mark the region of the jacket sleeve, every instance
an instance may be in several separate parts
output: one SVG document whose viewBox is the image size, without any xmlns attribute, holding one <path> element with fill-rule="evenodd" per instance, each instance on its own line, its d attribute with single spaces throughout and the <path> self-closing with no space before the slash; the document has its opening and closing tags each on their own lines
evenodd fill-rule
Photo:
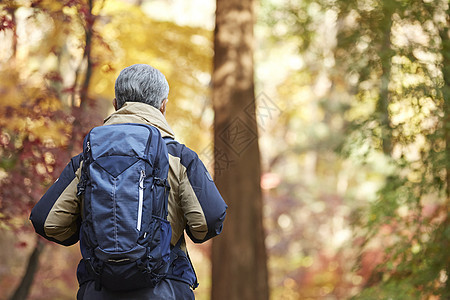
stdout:
<svg viewBox="0 0 450 300">
<path fill-rule="evenodd" d="M 80 202 L 76 195 L 81 163 L 81 154 L 72 159 L 62 172 L 60 176 L 33 208 L 31 212 L 30 219 L 37 233 L 48 240 L 67 246 L 75 244 L 79 238 L 79 231 L 81 222 L 80 211 Z"/>
<path fill-rule="evenodd" d="M 195 152 L 183 146 L 183 150 L 181 154 L 181 163 L 184 167 L 181 176 L 179 189 L 180 193 L 181 205 L 187 220 L 187 224 L 186 231 L 189 237 L 196 243 L 202 243 L 221 233 L 226 213 L 227 206 L 214 183 L 212 178 L 208 171 Z"/>
</svg>

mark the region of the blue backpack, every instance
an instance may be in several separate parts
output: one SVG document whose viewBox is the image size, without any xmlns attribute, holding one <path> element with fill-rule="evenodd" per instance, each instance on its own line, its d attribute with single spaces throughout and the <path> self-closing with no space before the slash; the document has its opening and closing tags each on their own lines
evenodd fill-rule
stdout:
<svg viewBox="0 0 450 300">
<path fill-rule="evenodd" d="M 103 287 L 113 291 L 122 291 L 155 286 L 167 273 L 170 261 L 170 242 L 172 233 L 170 224 L 167 219 L 168 213 L 168 193 L 170 188 L 168 182 L 169 161 L 166 145 L 158 129 L 148 125 L 127 123 L 96 127 L 91 130 L 84 140 L 82 173 L 78 187 L 78 196 L 84 195 L 80 241 L 81 252 L 87 268 L 95 281 L 96 289 Z"/>
</svg>

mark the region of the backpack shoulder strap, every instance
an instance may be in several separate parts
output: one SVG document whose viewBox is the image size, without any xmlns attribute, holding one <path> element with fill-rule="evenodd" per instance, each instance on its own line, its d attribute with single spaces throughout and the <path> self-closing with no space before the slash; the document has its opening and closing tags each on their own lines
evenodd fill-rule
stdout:
<svg viewBox="0 0 450 300">
<path fill-rule="evenodd" d="M 173 139 L 174 138 L 168 137 L 163 137 L 164 142 L 165 140 L 166 145 L 173 144 L 177 144 L 178 142 Z"/>
</svg>

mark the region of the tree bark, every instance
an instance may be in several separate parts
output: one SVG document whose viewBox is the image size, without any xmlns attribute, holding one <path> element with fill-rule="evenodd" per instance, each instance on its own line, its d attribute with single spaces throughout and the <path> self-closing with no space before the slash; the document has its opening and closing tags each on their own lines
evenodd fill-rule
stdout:
<svg viewBox="0 0 450 300">
<path fill-rule="evenodd" d="M 266 249 L 265 250 L 262 210 L 262 194 L 260 184 L 261 171 L 256 118 L 253 71 L 253 35 L 254 13 L 252 0 L 217 0 L 214 45 L 215 54 L 212 80 L 213 86 L 212 96 L 215 115 L 214 124 L 214 132 L 215 180 L 219 190 L 229 206 L 222 234 L 213 240 L 212 251 L 212 286 L 211 299 L 216 300 L 225 299 L 229 300 L 240 299 L 268 299 L 269 295 Z"/>
<path fill-rule="evenodd" d="M 441 51 L 443 59 L 442 64 L 442 71 L 444 84 L 442 88 L 443 102 L 443 109 L 444 113 L 443 122 L 444 134 L 446 145 L 446 154 L 447 160 L 446 171 L 446 181 L 447 185 L 446 188 L 447 200 L 450 204 L 450 151 L 450 39 L 449 35 L 450 25 L 449 17 L 447 14 L 447 23 L 445 27 L 440 30 L 440 35 L 442 43 L 442 47 Z M 450 8 L 446 11 L 450 14 Z"/>
<path fill-rule="evenodd" d="M 391 74 L 392 64 L 392 60 L 394 53 L 391 46 L 391 33 L 393 12 L 391 7 L 386 8 L 386 4 L 383 8 L 383 18 L 380 23 L 383 36 L 382 37 L 382 48 L 380 52 L 380 57 L 382 70 L 379 99 L 377 105 L 377 110 L 380 119 L 382 144 L 383 153 L 390 156 L 392 151 L 392 134 L 389 110 L 390 96 L 389 89 L 389 85 Z"/>
<path fill-rule="evenodd" d="M 450 35 L 450 16 L 449 18 L 450 8 L 447 8 L 446 15 L 446 24 L 439 32 L 442 44 L 441 53 L 443 58 L 442 65 L 442 71 L 444 84 L 442 88 L 443 102 L 443 107 L 444 115 L 442 120 L 443 122 L 444 136 L 446 145 L 445 149 L 446 165 L 445 164 L 446 172 L 446 203 L 444 207 L 450 207 Z M 443 231 L 447 233 L 450 226 L 450 212 L 447 208 L 447 215 L 445 220 L 441 226 L 443 226 Z M 447 278 L 443 295 L 443 297 L 450 297 L 450 279 Z M 447 261 L 443 262 L 446 274 L 450 274 L 450 259 L 447 259 Z M 449 236 L 444 234 L 443 238 L 447 240 L 442 241 L 443 245 L 450 245 Z"/>
<path fill-rule="evenodd" d="M 92 13 L 93 5 L 93 0 L 88 0 L 88 13 L 85 20 L 86 24 L 85 31 L 85 43 L 84 56 L 86 59 L 87 63 L 84 81 L 83 81 L 80 92 L 80 106 L 82 110 L 86 109 L 88 101 L 88 90 L 93 70 L 93 67 L 91 54 L 92 46 L 93 28 L 95 21 L 95 17 Z"/>
<path fill-rule="evenodd" d="M 76 144 L 80 145 L 80 141 L 82 141 L 90 124 L 86 118 L 85 113 L 89 108 L 90 101 L 89 94 L 89 88 L 94 67 L 92 57 L 92 39 L 94 34 L 94 30 L 93 28 L 97 17 L 92 13 L 94 2 L 94 0 L 90 0 L 86 3 L 87 7 L 87 11 L 84 22 L 85 22 L 85 43 L 82 61 L 75 72 L 75 78 L 72 90 L 71 100 L 72 106 L 72 115 L 76 117 L 72 125 L 72 141 L 67 148 L 68 152 L 71 156 L 75 155 L 77 153 L 73 153 Z M 75 106 L 75 101 L 77 92 L 78 80 L 82 66 L 84 61 L 86 61 L 86 68 L 83 81 L 80 85 L 79 92 L 80 103 L 79 107 Z M 101 6 L 102 8 L 105 0 L 102 0 Z"/>
<path fill-rule="evenodd" d="M 36 245 L 32 253 L 29 258 L 26 270 L 22 279 L 19 285 L 10 299 L 11 300 L 23 300 L 27 299 L 29 293 L 36 273 L 38 269 L 39 265 L 39 258 L 42 251 L 44 247 L 44 243 L 38 238 Z"/>
</svg>

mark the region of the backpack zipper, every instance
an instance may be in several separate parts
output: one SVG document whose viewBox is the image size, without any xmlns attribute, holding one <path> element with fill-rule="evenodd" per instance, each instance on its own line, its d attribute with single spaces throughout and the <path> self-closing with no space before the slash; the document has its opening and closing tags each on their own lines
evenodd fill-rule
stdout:
<svg viewBox="0 0 450 300">
<path fill-rule="evenodd" d="M 143 199 L 144 185 L 145 171 L 143 170 L 140 171 L 139 188 L 139 198 L 138 207 L 137 226 L 137 230 L 140 231 L 141 229 L 142 217 L 143 203 Z"/>
</svg>

